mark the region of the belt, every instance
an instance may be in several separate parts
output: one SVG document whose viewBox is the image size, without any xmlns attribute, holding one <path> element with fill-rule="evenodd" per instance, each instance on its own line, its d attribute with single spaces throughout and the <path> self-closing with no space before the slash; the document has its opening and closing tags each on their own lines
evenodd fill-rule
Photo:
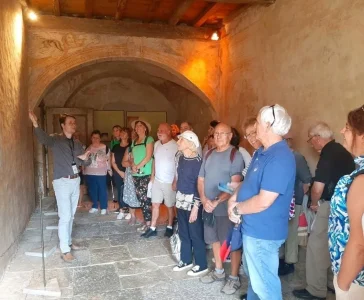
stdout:
<svg viewBox="0 0 364 300">
<path fill-rule="evenodd" d="M 63 178 L 71 179 L 75 179 L 79 177 L 79 174 L 74 174 L 76 175 L 72 175 L 64 176 Z"/>
</svg>

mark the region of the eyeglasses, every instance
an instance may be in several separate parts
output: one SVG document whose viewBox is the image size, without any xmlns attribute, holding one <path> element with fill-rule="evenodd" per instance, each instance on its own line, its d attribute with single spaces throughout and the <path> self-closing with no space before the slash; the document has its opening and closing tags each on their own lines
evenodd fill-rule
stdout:
<svg viewBox="0 0 364 300">
<path fill-rule="evenodd" d="M 276 118 L 275 117 L 275 111 L 274 110 L 275 104 L 269 107 L 272 108 L 272 112 L 274 120 L 273 121 L 270 126 L 272 127 L 275 122 Z"/>
<path fill-rule="evenodd" d="M 250 133 L 249 134 L 244 136 L 245 139 L 248 139 L 252 137 L 255 137 L 257 133 L 255 132 L 257 131 L 254 131 Z"/>
<path fill-rule="evenodd" d="M 225 136 L 231 134 L 231 132 L 216 132 L 212 135 L 215 137 L 217 137 L 225 135 Z"/>
<path fill-rule="evenodd" d="M 313 138 L 318 136 L 316 135 L 312 136 L 307 140 L 307 143 L 310 143 Z"/>
</svg>

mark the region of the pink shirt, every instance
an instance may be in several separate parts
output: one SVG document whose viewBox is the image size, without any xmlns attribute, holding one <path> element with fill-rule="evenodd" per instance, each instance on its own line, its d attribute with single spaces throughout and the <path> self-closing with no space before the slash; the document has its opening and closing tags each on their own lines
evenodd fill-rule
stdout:
<svg viewBox="0 0 364 300">
<path fill-rule="evenodd" d="M 87 148 L 86 151 L 90 151 L 91 164 L 90 165 L 85 167 L 84 172 L 85 175 L 92 175 L 105 176 L 110 168 L 110 164 L 109 162 L 110 156 L 110 152 L 109 150 L 107 154 L 106 152 L 106 146 L 102 144 L 100 147 L 93 147 L 92 145 Z"/>
</svg>

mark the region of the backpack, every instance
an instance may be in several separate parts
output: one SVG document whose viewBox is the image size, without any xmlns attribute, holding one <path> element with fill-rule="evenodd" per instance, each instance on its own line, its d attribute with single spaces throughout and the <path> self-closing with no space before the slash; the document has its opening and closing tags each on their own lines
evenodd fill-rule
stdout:
<svg viewBox="0 0 364 300">
<path fill-rule="evenodd" d="M 233 163 L 235 156 L 235 155 L 238 150 L 234 147 L 231 149 L 230 156 L 230 162 Z M 207 152 L 205 156 L 205 158 L 206 162 L 208 158 L 216 148 L 213 148 L 211 149 Z"/>
</svg>

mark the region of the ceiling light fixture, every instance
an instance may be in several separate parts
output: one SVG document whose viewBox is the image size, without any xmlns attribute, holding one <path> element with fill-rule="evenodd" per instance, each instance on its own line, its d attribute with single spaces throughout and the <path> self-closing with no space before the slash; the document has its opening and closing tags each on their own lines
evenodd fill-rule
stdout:
<svg viewBox="0 0 364 300">
<path fill-rule="evenodd" d="M 28 10 L 27 13 L 27 17 L 32 21 L 36 21 L 38 18 L 37 14 L 33 11 L 32 10 Z"/>
<path fill-rule="evenodd" d="M 217 31 L 215 31 L 211 36 L 211 40 L 216 41 L 218 41 L 220 39 L 219 35 Z"/>
</svg>

